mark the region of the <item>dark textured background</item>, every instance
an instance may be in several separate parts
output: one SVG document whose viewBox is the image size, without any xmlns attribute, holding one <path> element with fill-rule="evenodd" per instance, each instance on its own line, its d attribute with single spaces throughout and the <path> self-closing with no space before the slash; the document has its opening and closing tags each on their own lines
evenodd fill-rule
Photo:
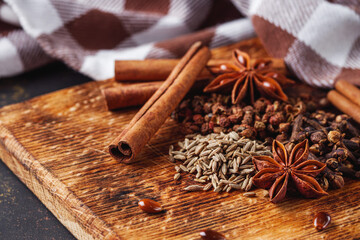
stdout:
<svg viewBox="0 0 360 240">
<path fill-rule="evenodd" d="M 23 183 L 10 171 L 2 161 L 0 161 L 0 239 L 12 240 L 31 239 L 74 239 L 70 232 L 66 229 Z M 56 62 L 37 70 L 12 78 L 0 79 L 0 107 L 14 103 L 21 102 L 39 95 L 90 81 L 90 79 L 72 70 L 60 63 Z"/>
</svg>

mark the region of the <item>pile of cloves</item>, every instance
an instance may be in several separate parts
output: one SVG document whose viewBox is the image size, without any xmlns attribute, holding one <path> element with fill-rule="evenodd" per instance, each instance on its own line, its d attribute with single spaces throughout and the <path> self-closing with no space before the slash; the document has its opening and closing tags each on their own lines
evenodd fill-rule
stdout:
<svg viewBox="0 0 360 240">
<path fill-rule="evenodd" d="M 252 105 L 247 105 L 243 103 L 232 105 L 230 96 L 215 94 L 210 95 L 194 96 L 184 100 L 178 107 L 172 115 L 172 117 L 183 124 L 183 134 L 200 133 L 204 135 L 214 132 L 215 133 L 235 131 L 246 138 L 272 141 L 273 137 L 281 140 L 290 129 L 290 124 L 297 115 L 306 111 L 307 108 L 313 108 L 314 102 L 308 102 L 309 107 L 302 101 L 295 99 L 290 99 L 290 103 L 275 101 L 273 102 L 264 98 L 260 98 Z"/>
<path fill-rule="evenodd" d="M 333 188 L 341 188 L 345 185 L 342 176 L 353 178 L 360 178 L 360 150 L 359 152 L 360 142 L 359 133 L 357 129 L 352 123 L 349 117 L 345 114 L 339 115 L 321 110 L 317 110 L 311 114 L 306 112 L 297 116 L 293 122 L 291 136 L 289 139 L 284 141 L 287 149 L 291 149 L 296 143 L 305 139 L 306 137 L 310 142 L 310 147 L 309 149 L 311 153 L 310 158 L 326 163 L 327 167 L 318 179 L 325 191 L 330 186 Z"/>
<path fill-rule="evenodd" d="M 350 119 L 346 114 L 337 115 L 322 108 L 327 105 L 322 101 L 316 101 L 309 98 L 290 98 L 288 102 L 272 101 L 262 98 L 258 99 L 252 106 L 244 103 L 233 105 L 229 96 L 217 94 L 194 96 L 186 98 L 173 113 L 172 117 L 182 123 L 183 134 L 199 133 L 204 134 L 236 131 L 241 136 L 251 139 L 263 140 L 270 146 L 274 138 L 286 145 L 289 152 L 295 144 L 307 138 L 310 146 L 310 158 L 318 160 L 327 164 L 327 168 L 317 179 L 326 191 L 329 187 L 340 188 L 344 186 L 343 176 L 354 178 L 360 178 L 360 138 L 359 132 Z"/>
</svg>

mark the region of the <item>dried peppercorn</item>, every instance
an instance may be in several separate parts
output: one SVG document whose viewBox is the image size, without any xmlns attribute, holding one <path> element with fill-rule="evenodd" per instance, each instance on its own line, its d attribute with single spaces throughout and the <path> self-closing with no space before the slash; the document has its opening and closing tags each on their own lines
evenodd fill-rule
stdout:
<svg viewBox="0 0 360 240">
<path fill-rule="evenodd" d="M 145 212 L 150 213 L 159 213 L 163 211 L 161 204 L 153 200 L 149 199 L 143 199 L 138 202 L 138 206 L 141 207 L 139 208 Z"/>
<path fill-rule="evenodd" d="M 319 231 L 321 231 L 328 227 L 328 226 L 331 222 L 331 217 L 328 213 L 322 212 L 320 212 L 316 214 L 314 218 L 314 227 Z"/>
</svg>

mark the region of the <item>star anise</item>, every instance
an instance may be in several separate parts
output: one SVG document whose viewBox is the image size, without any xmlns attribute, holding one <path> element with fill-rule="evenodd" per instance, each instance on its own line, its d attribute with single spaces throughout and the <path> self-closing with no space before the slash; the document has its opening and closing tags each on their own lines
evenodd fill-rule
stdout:
<svg viewBox="0 0 360 240">
<path fill-rule="evenodd" d="M 248 54 L 239 50 L 234 50 L 233 55 L 233 63 L 226 63 L 215 66 L 209 66 L 211 72 L 215 74 L 223 73 L 217 77 L 208 85 L 204 88 L 204 92 L 226 92 L 232 89 L 232 103 L 235 104 L 239 103 L 248 95 L 252 103 L 254 103 L 256 95 L 259 95 L 273 99 L 287 101 L 287 97 L 283 91 L 281 85 L 294 82 L 282 75 L 271 70 L 270 66 L 272 62 L 268 60 L 259 59 L 250 67 L 250 58 Z"/>
<path fill-rule="evenodd" d="M 259 156 L 253 157 L 253 162 L 256 168 L 259 172 L 253 177 L 253 183 L 260 188 L 269 189 L 269 193 L 270 201 L 274 203 L 281 201 L 285 197 L 289 184 L 294 186 L 301 194 L 307 198 L 316 198 L 327 194 L 321 187 L 314 177 L 324 170 L 326 166 L 325 164 L 316 160 L 308 160 L 309 151 L 308 140 L 305 140 L 294 147 L 289 156 L 288 153 L 283 144 L 275 140 L 272 146 L 273 158 L 266 156 Z"/>
</svg>

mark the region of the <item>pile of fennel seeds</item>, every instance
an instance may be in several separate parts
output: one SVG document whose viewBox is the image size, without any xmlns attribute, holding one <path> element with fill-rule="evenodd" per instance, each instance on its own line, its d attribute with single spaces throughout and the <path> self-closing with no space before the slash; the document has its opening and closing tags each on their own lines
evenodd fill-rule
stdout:
<svg viewBox="0 0 360 240">
<path fill-rule="evenodd" d="M 175 166 L 176 173 L 173 178 L 178 181 L 181 176 L 181 172 L 189 173 L 194 175 L 194 180 L 198 184 L 189 185 L 183 189 L 187 191 L 207 191 L 211 189 L 216 192 L 224 191 L 229 192 L 233 189 L 245 191 L 249 191 L 253 185 L 252 179 L 256 172 L 255 168 L 252 162 L 252 156 L 265 155 L 272 156 L 271 151 L 261 142 L 244 138 L 240 138 L 236 132 L 233 131 L 227 134 L 223 133 L 214 133 L 204 136 L 200 134 L 195 134 L 187 135 L 184 141 L 178 143 L 180 150 L 175 150 L 172 144 L 169 149 L 169 157 L 171 162 L 181 161 L 181 164 Z"/>
</svg>

